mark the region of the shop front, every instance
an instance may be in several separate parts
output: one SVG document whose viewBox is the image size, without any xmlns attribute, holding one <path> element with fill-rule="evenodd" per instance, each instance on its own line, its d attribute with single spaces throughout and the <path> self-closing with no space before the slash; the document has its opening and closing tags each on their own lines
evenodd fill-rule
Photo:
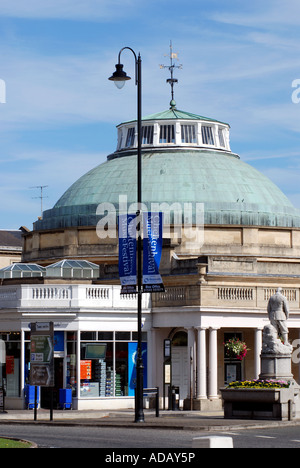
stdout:
<svg viewBox="0 0 300 468">
<path fill-rule="evenodd" d="M 112 331 L 108 332 L 96 331 L 64 331 L 54 331 L 54 387 L 41 387 L 39 393 L 39 406 L 43 408 L 50 408 L 50 399 L 52 393 L 54 408 L 60 408 L 59 393 L 61 389 L 70 389 L 72 393 L 72 408 L 106 407 L 108 399 L 111 406 L 122 404 L 120 400 L 125 399 L 127 405 L 132 406 L 135 386 L 135 360 L 137 345 L 137 333 L 132 331 Z M 1 365 L 0 386 L 4 388 L 7 408 L 22 408 L 24 402 L 27 407 L 29 402 L 23 399 L 28 392 L 30 384 L 30 331 L 13 332 L 7 331 L 0 333 L 0 347 L 5 350 L 5 362 Z M 143 333 L 143 344 L 144 386 L 147 387 L 147 333 Z M 119 400 L 119 402 L 112 403 L 112 400 Z M 81 353 L 76 354 L 79 348 Z"/>
<path fill-rule="evenodd" d="M 59 286 L 52 286 L 53 296 L 49 297 L 49 286 L 38 286 L 43 291 L 37 295 L 35 286 L 16 285 L 8 289 L 5 285 L 1 289 L 2 298 L 6 297 L 5 306 L 0 314 L 0 357 L 3 362 L 0 367 L 0 384 L 5 390 L 5 404 L 7 409 L 22 409 L 28 407 L 28 396 L 30 389 L 30 363 L 31 323 L 43 323 L 52 321 L 54 325 L 54 388 L 43 387 L 39 389 L 39 407 L 50 408 L 50 400 L 53 396 L 54 408 L 60 407 L 60 390 L 65 389 L 72 393 L 72 409 L 134 408 L 135 362 L 137 346 L 137 320 L 135 296 L 120 297 L 120 287 L 110 286 L 106 287 L 102 302 L 99 290 L 97 294 L 85 285 L 67 285 L 68 294 L 58 294 Z M 143 299 L 144 312 L 142 337 L 144 372 L 144 386 L 147 387 L 147 335 L 149 312 L 147 297 Z M 17 302 L 21 302 L 21 308 L 16 308 Z"/>
<path fill-rule="evenodd" d="M 54 322 L 54 366 L 55 382 L 53 391 L 54 407 L 58 407 L 60 390 L 67 390 L 71 393 L 73 409 L 111 409 L 134 408 L 135 366 L 137 343 L 137 320 L 136 299 L 135 295 L 121 296 L 119 286 L 106 286 L 68 283 L 54 284 L 12 284 L 0 287 L 0 387 L 5 387 L 5 409 L 22 409 L 28 407 L 28 386 L 30 382 L 30 350 L 31 338 L 30 323 Z M 189 409 L 212 409 L 221 407 L 220 388 L 233 380 L 256 378 L 260 372 L 260 358 L 263 326 L 268 322 L 264 305 L 253 313 L 252 309 L 224 308 L 188 306 L 152 307 L 149 295 L 143 295 L 142 347 L 144 370 L 144 387 L 159 387 L 162 407 L 168 408 L 169 386 L 178 390 L 180 406 Z M 293 356 L 293 374 L 298 382 L 300 373 L 298 358 L 300 319 L 297 301 L 291 302 L 291 312 L 289 321 L 290 333 L 289 338 L 295 349 Z M 241 340 L 246 343 L 249 350 L 243 361 L 225 353 L 224 343 L 233 338 Z M 42 387 L 39 392 L 39 405 L 48 408 L 51 395 L 48 388 Z"/>
</svg>

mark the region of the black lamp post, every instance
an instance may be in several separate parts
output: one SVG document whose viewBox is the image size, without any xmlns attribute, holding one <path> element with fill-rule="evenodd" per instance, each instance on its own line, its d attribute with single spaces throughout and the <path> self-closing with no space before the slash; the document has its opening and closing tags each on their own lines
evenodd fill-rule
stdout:
<svg viewBox="0 0 300 468">
<path fill-rule="evenodd" d="M 126 49 L 130 50 L 133 54 L 135 59 L 135 75 L 137 90 L 137 134 L 138 140 L 137 163 L 137 197 L 138 205 L 137 216 L 138 222 L 137 263 L 137 295 L 138 317 L 138 345 L 136 371 L 137 380 L 136 384 L 135 405 L 135 423 L 144 422 L 143 399 L 143 372 L 142 349 L 142 248 L 141 225 L 142 184 L 142 159 L 141 155 L 142 139 L 142 93 L 141 60 L 140 54 L 137 56 L 133 49 L 125 47 L 120 50 L 118 58 L 118 64 L 116 64 L 116 70 L 108 80 L 114 81 L 115 85 L 120 89 L 125 85 L 125 82 L 131 79 L 123 69 L 123 65 L 120 63 L 121 53 Z"/>
</svg>

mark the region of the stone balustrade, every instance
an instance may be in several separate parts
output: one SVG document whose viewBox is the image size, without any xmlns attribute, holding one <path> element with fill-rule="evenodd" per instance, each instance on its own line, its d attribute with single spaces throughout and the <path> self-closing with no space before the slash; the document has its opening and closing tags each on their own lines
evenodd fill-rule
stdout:
<svg viewBox="0 0 300 468">
<path fill-rule="evenodd" d="M 68 284 L 66 285 L 26 285 L 7 286 L 0 287 L 0 309 L 29 308 L 35 309 L 40 308 L 49 308 L 51 307 L 59 309 L 85 308 L 116 309 L 135 309 L 137 301 L 136 295 L 120 295 L 121 290 L 120 286 L 108 285 L 102 286 L 77 284 L 73 285 Z M 143 309 L 150 309 L 150 297 L 148 293 L 143 296 Z"/>
</svg>

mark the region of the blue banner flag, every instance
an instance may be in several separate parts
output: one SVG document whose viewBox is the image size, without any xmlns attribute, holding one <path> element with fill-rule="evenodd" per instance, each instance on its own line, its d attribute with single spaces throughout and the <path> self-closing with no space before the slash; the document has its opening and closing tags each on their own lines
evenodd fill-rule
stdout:
<svg viewBox="0 0 300 468">
<path fill-rule="evenodd" d="M 159 273 L 159 268 L 162 254 L 163 234 L 163 214 L 154 212 L 143 213 L 143 231 L 144 235 L 143 244 L 143 292 L 164 292 L 164 288 L 162 279 Z"/>
<path fill-rule="evenodd" d="M 125 294 L 136 293 L 137 278 L 136 255 L 136 214 L 133 215 L 126 214 L 122 215 L 119 215 L 119 274 L 122 288 L 121 289 L 121 294 Z"/>
<path fill-rule="evenodd" d="M 128 345 L 128 396 L 135 396 L 136 380 L 137 349 L 138 345 L 137 342 L 129 342 Z M 142 342 L 142 357 L 144 370 L 143 371 L 143 388 L 147 388 L 147 372 L 148 374 L 147 365 L 147 343 Z"/>
</svg>

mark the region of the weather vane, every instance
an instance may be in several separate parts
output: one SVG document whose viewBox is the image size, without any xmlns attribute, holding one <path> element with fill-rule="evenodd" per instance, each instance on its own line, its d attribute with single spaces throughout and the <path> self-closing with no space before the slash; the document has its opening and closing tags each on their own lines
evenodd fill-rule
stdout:
<svg viewBox="0 0 300 468">
<path fill-rule="evenodd" d="M 170 41 L 170 54 L 165 55 L 165 57 L 169 56 L 170 60 L 170 65 L 160 65 L 161 70 L 162 69 L 169 69 L 169 70 L 171 74 L 171 78 L 170 78 L 165 81 L 171 85 L 171 93 L 172 101 L 174 101 L 174 83 L 178 83 L 178 79 L 174 78 L 174 71 L 177 67 L 177 69 L 182 69 L 182 65 L 175 65 L 174 60 L 179 60 L 178 57 L 178 53 L 173 53 L 172 41 Z"/>
</svg>

